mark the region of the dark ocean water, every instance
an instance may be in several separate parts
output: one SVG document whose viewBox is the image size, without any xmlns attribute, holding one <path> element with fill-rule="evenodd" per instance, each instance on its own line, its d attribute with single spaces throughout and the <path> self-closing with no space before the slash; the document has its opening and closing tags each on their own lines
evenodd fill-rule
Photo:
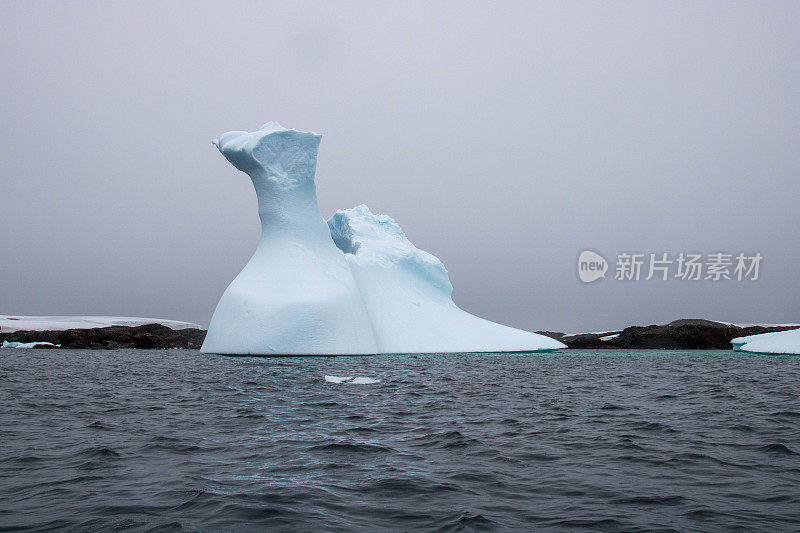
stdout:
<svg viewBox="0 0 800 533">
<path fill-rule="evenodd" d="M 187 531 L 298 530 L 365 531 L 386 530 L 795 531 L 800 530 L 800 357 L 753 356 L 729 352 L 623 351 L 568 351 L 556 354 L 401 356 L 318 358 L 225 358 L 188 351 L 60 351 L 0 349 L 0 529 Z M 326 383 L 324 375 L 371 377 L 382 381 L 368 385 Z"/>
</svg>

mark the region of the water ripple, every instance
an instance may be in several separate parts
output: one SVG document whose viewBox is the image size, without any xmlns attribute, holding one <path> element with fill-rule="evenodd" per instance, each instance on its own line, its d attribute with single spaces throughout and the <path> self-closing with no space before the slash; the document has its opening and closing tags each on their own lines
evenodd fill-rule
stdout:
<svg viewBox="0 0 800 533">
<path fill-rule="evenodd" d="M 193 351 L 0 351 L 0 531 L 30 530 L 233 531 L 251 530 L 400 531 L 704 531 L 800 531 L 800 358 L 749 356 L 731 352 L 629 351 L 572 351 L 547 355 L 416 355 L 355 358 L 227 358 L 203 356 Z M 380 376 L 380 383 L 362 387 L 328 384 L 320 376 Z"/>
</svg>

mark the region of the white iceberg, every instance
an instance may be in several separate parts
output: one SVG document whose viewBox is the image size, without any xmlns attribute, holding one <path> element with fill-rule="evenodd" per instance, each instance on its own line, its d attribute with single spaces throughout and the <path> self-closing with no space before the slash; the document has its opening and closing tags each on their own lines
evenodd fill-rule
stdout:
<svg viewBox="0 0 800 533">
<path fill-rule="evenodd" d="M 753 340 L 762 339 L 774 335 L 780 332 L 770 332 L 761 334 L 745 336 L 735 338 L 730 341 L 732 345 L 734 351 L 741 351 L 741 347 L 746 344 Z"/>
<path fill-rule="evenodd" d="M 789 330 L 735 338 L 731 341 L 734 350 L 744 352 L 768 354 L 796 354 L 800 355 L 800 329 Z"/>
<path fill-rule="evenodd" d="M 253 257 L 225 291 L 215 311 L 201 351 L 205 353 L 267 355 L 319 355 L 405 353 L 546 351 L 566 347 L 554 339 L 489 322 L 460 310 L 451 299 L 452 288 L 445 266 L 434 256 L 414 247 L 391 217 L 372 214 L 365 205 L 336 213 L 326 225 L 318 209 L 314 179 L 320 135 L 289 130 L 271 121 L 256 132 L 228 132 L 213 142 L 236 168 L 250 175 L 257 195 L 263 234 Z"/>
</svg>

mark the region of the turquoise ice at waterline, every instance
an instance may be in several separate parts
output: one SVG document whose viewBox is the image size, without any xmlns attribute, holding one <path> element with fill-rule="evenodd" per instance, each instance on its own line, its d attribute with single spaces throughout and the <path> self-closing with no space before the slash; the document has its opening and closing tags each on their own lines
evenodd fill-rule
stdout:
<svg viewBox="0 0 800 533">
<path fill-rule="evenodd" d="M 738 351 L 763 354 L 785 354 L 800 355 L 800 329 L 774 332 L 735 338 L 731 341 L 734 350 Z"/>
</svg>

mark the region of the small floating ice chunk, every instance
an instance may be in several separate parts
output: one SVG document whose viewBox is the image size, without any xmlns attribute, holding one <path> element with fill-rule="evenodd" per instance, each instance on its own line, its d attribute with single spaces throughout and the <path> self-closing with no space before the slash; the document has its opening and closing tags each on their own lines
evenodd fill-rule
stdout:
<svg viewBox="0 0 800 533">
<path fill-rule="evenodd" d="M 353 379 L 348 383 L 355 384 L 371 384 L 380 383 L 381 380 L 367 377 L 357 377 Z"/>
<path fill-rule="evenodd" d="M 325 381 L 331 383 L 342 383 L 347 382 L 353 379 L 353 377 L 351 376 L 341 377 L 339 376 L 325 375 L 324 378 Z"/>
<path fill-rule="evenodd" d="M 326 382 L 339 384 L 343 383 L 358 384 L 372 384 L 379 383 L 382 381 L 379 379 L 364 377 L 342 376 L 325 375 L 324 379 Z"/>
</svg>

